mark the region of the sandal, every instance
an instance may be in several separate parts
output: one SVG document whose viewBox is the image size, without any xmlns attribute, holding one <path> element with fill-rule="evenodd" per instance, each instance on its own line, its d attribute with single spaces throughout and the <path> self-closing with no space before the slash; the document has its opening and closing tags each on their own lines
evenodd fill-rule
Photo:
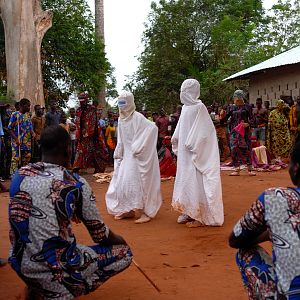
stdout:
<svg viewBox="0 0 300 300">
<path fill-rule="evenodd" d="M 240 173 L 236 171 L 235 171 L 231 173 L 230 172 L 229 176 L 240 176 Z"/>
</svg>

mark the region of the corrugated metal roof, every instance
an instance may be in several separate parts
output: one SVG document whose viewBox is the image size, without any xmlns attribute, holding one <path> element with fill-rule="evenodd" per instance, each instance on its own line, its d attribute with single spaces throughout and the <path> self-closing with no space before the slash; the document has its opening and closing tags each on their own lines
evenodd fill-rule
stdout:
<svg viewBox="0 0 300 300">
<path fill-rule="evenodd" d="M 222 81 L 226 81 L 240 78 L 255 72 L 286 65 L 295 64 L 300 63 L 300 46 L 298 46 L 269 59 L 265 61 L 246 69 L 241 71 L 226 78 Z"/>
</svg>

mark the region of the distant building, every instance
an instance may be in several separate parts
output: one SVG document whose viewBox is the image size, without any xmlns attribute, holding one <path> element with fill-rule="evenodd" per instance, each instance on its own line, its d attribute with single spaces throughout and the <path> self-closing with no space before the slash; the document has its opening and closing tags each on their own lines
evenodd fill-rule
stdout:
<svg viewBox="0 0 300 300">
<path fill-rule="evenodd" d="M 261 98 L 265 101 L 269 101 L 271 106 L 274 106 L 276 102 L 280 97 L 281 95 L 288 96 L 292 96 L 293 100 L 295 100 L 297 96 L 300 96 L 300 46 L 299 46 L 280 54 L 263 62 L 232 75 L 223 81 L 242 80 L 249 80 L 249 102 L 254 104 L 257 98 Z"/>
</svg>

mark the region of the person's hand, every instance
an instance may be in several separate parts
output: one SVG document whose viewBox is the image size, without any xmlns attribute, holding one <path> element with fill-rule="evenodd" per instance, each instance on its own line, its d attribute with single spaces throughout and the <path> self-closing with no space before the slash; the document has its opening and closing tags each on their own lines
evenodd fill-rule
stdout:
<svg viewBox="0 0 300 300">
<path fill-rule="evenodd" d="M 75 131 L 76 129 L 76 125 L 75 125 L 72 123 L 69 124 L 70 127 L 70 131 Z"/>
<path fill-rule="evenodd" d="M 106 239 L 105 244 L 110 245 L 127 245 L 127 243 L 121 236 L 114 233 L 110 230 L 109 233 L 107 240 Z"/>
</svg>

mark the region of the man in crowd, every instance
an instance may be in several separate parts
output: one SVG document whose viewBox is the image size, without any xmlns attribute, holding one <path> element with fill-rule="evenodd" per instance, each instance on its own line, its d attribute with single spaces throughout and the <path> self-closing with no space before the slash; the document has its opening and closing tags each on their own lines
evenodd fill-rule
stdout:
<svg viewBox="0 0 300 300">
<path fill-rule="evenodd" d="M 81 177 L 68 171 L 71 154 L 71 140 L 67 131 L 60 126 L 47 126 L 41 137 L 42 162 L 28 165 L 18 170 L 14 176 L 10 187 L 9 220 L 11 228 L 11 249 L 9 261 L 13 269 L 27 285 L 28 292 L 27 299 L 72 299 L 92 292 L 110 278 L 126 269 L 131 264 L 132 256 L 130 248 L 122 237 L 115 234 L 104 224 L 96 206 L 95 197 L 88 183 Z M 75 235 L 72 231 L 71 221 L 82 222 L 90 233 L 95 245 L 89 246 L 77 244 Z"/>
<path fill-rule="evenodd" d="M 162 145 L 162 142 L 164 139 L 168 134 L 169 119 L 164 110 L 165 109 L 161 109 L 160 112 L 159 116 L 156 120 L 155 122 L 157 127 L 158 127 L 158 138 L 157 149 L 159 150 Z"/>
<path fill-rule="evenodd" d="M 50 100 L 49 104 L 50 108 L 50 110 L 46 113 L 45 117 L 46 121 L 45 125 L 48 126 L 55 125 L 59 125 L 60 119 L 60 112 L 58 111 L 57 102 L 56 100 Z"/>
<path fill-rule="evenodd" d="M 115 219 L 134 218 L 136 213 L 142 213 L 135 222 L 138 224 L 149 222 L 157 213 L 162 203 L 160 189 L 160 179 L 159 164 L 156 149 L 157 134 L 158 130 L 155 125 L 141 114 L 135 111 L 134 97 L 132 93 L 124 91 L 118 98 L 119 116 L 119 126 L 117 144 L 114 155 L 115 163 L 115 167 L 114 174 L 106 195 L 106 204 L 109 213 L 115 216 Z"/>
<path fill-rule="evenodd" d="M 30 110 L 30 100 L 24 98 L 19 101 L 19 111 L 14 112 L 11 116 L 9 122 L 8 129 L 12 138 L 11 143 L 12 152 L 11 169 L 11 175 L 20 167 L 28 164 L 31 158 L 32 137 L 35 138 L 35 133 L 33 132 L 33 128 L 31 120 L 28 113 Z"/>
<path fill-rule="evenodd" d="M 189 227 L 197 227 L 205 225 L 217 226 L 221 226 L 224 221 L 221 180 L 220 175 L 220 163 L 218 143 L 214 125 L 205 106 L 199 98 L 200 94 L 200 85 L 198 81 L 194 79 L 187 79 L 182 83 L 180 97 L 183 106 L 181 115 L 175 131 L 172 137 L 173 152 L 177 155 L 177 169 L 173 194 L 172 205 L 174 209 L 181 213 L 177 221 L 180 224 L 185 224 Z"/>
<path fill-rule="evenodd" d="M 92 105 L 88 104 L 89 97 L 87 93 L 81 93 L 79 96 L 80 107 L 76 110 L 76 136 L 77 144 L 76 155 L 74 164 L 73 169 L 75 173 L 82 169 L 90 168 L 95 167 L 95 173 L 99 173 L 104 172 L 105 168 L 105 162 L 101 155 L 101 151 L 99 143 L 98 134 L 98 124 L 97 113 L 96 108 Z"/>
<path fill-rule="evenodd" d="M 300 124 L 300 96 L 298 96 L 296 102 L 297 103 L 292 106 L 291 106 L 289 114 L 289 126 L 290 130 L 293 135 L 297 135 L 298 131 L 298 127 Z"/>
<path fill-rule="evenodd" d="M 8 129 L 9 119 L 10 121 L 11 111 L 10 106 L 11 105 L 8 104 L 4 105 L 0 105 L 0 112 L 2 123 L 3 130 L 4 134 L 2 139 L 1 156 L 0 162 L 1 176 L 4 179 L 10 179 L 10 175 L 11 159 L 12 155 L 11 144 L 11 137 L 10 133 Z"/>
<path fill-rule="evenodd" d="M 266 128 L 268 121 L 268 113 L 267 109 L 262 107 L 262 100 L 261 98 L 257 98 L 256 103 L 256 107 L 252 109 L 253 119 L 253 124 L 254 128 L 253 131 L 253 135 L 256 136 L 257 141 L 261 144 L 259 145 L 265 145 L 266 135 Z"/>
<path fill-rule="evenodd" d="M 300 239 L 299 222 L 300 224 L 300 154 L 300 143 L 298 142 L 291 153 L 289 171 L 290 177 L 295 187 L 291 188 L 278 187 L 265 190 L 257 199 L 241 219 L 237 223 L 234 227 L 229 239 L 229 246 L 239 249 L 236 257 L 236 261 L 242 276 L 243 283 L 247 290 L 249 299 L 300 299 L 300 263 L 299 259 Z M 259 244 L 269 240 L 272 244 L 272 258 Z"/>
<path fill-rule="evenodd" d="M 76 112 L 75 108 L 70 108 L 69 112 L 70 116 L 67 121 L 67 122 L 69 126 L 69 132 L 71 139 L 72 152 L 71 159 L 71 165 L 73 166 L 75 158 L 76 150 L 76 121 L 75 116 L 76 118 Z"/>
<path fill-rule="evenodd" d="M 35 162 L 40 161 L 41 157 L 40 148 L 40 141 L 41 133 L 45 126 L 45 119 L 43 115 L 43 110 L 40 105 L 39 106 L 38 104 L 34 106 L 35 115 L 31 118 L 34 134 L 35 132 L 35 137 L 33 141 L 32 154 L 32 161 Z"/>
</svg>

